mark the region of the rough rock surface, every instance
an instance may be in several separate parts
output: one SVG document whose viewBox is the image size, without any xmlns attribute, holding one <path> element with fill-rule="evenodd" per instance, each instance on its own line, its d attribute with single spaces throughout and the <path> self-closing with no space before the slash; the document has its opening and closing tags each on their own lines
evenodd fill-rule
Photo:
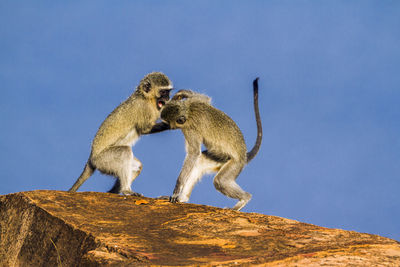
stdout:
<svg viewBox="0 0 400 267">
<path fill-rule="evenodd" d="M 373 235 L 335 229 L 330 229 L 282 218 L 252 213 L 246 213 L 200 205 L 188 204 L 172 204 L 165 200 L 135 197 L 126 197 L 113 194 L 89 192 L 79 193 L 70 193 L 58 191 L 30 191 L 0 196 L 0 266 L 93 266 L 202 265 L 318 266 L 400 266 L 400 243 L 390 239 Z"/>
</svg>

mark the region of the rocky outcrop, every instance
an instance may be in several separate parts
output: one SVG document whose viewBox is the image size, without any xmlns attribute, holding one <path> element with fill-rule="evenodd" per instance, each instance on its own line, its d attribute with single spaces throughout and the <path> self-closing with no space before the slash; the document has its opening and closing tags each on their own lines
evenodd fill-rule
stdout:
<svg viewBox="0 0 400 267">
<path fill-rule="evenodd" d="M 206 206 L 190 204 L 172 204 L 165 200 L 136 197 L 126 197 L 113 194 L 89 192 L 79 193 L 70 193 L 58 191 L 30 191 L 0 196 L 0 266 L 82 266 L 191 265 L 243 265 L 286 266 L 400 266 L 400 242 L 374 235 L 334 229 L 330 229 L 282 218 L 252 213 L 246 213 Z"/>
</svg>

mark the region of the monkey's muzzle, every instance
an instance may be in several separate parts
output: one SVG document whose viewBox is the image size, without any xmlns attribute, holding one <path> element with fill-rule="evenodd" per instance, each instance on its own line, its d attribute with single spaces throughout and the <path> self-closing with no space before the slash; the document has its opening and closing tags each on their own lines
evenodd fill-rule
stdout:
<svg viewBox="0 0 400 267">
<path fill-rule="evenodd" d="M 166 103 L 167 102 L 168 102 L 170 98 L 169 94 L 170 96 L 170 89 L 164 89 L 166 90 L 161 90 L 160 92 L 160 96 L 161 97 L 157 98 L 157 107 L 159 111 Z"/>
</svg>

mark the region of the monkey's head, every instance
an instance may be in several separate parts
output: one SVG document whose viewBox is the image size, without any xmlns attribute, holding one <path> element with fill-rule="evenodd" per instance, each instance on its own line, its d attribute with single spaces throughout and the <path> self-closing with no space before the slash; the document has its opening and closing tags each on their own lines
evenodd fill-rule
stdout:
<svg viewBox="0 0 400 267">
<path fill-rule="evenodd" d="M 174 101 L 178 101 L 185 100 L 189 98 L 194 96 L 196 93 L 190 90 L 183 89 L 181 90 L 180 90 L 173 96 L 171 100 Z"/>
<path fill-rule="evenodd" d="M 163 109 L 162 108 L 161 114 L 160 116 L 163 121 L 169 124 L 171 129 L 182 128 L 183 128 L 185 123 L 187 119 L 186 114 L 186 110 L 184 105 L 171 101 L 172 102 L 167 103 Z"/>
<path fill-rule="evenodd" d="M 203 102 L 209 104 L 211 104 L 211 98 L 206 95 L 195 92 L 191 90 L 181 89 L 183 90 L 179 90 L 172 98 L 171 101 L 180 101 L 191 100 Z"/>
<path fill-rule="evenodd" d="M 153 102 L 157 109 L 159 110 L 169 101 L 170 97 L 170 92 L 172 89 L 172 83 L 166 75 L 160 72 L 153 72 L 146 75 L 141 81 L 138 87 L 137 86 L 137 91 L 142 95 L 149 100 Z"/>
</svg>

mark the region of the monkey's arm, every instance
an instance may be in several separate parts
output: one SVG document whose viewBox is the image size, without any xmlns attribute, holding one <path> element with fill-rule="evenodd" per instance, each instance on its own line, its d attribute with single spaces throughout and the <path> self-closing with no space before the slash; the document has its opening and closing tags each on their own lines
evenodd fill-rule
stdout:
<svg viewBox="0 0 400 267">
<path fill-rule="evenodd" d="M 199 159 L 201 155 L 201 137 L 198 137 L 193 134 L 191 136 L 189 135 L 185 134 L 185 137 L 187 153 L 183 166 L 177 180 L 175 188 L 173 194 L 170 199 L 171 202 L 184 202 L 188 201 L 191 192 L 192 186 L 189 185 L 190 189 L 184 187 L 191 183 L 194 181 L 189 181 L 194 177 L 191 177 L 193 170 Z M 186 137 L 190 136 L 190 140 Z"/>
<path fill-rule="evenodd" d="M 149 132 L 143 134 L 151 134 L 161 132 L 166 130 L 170 130 L 171 129 L 169 124 L 168 124 L 164 122 L 159 122 L 155 124 Z"/>
</svg>

